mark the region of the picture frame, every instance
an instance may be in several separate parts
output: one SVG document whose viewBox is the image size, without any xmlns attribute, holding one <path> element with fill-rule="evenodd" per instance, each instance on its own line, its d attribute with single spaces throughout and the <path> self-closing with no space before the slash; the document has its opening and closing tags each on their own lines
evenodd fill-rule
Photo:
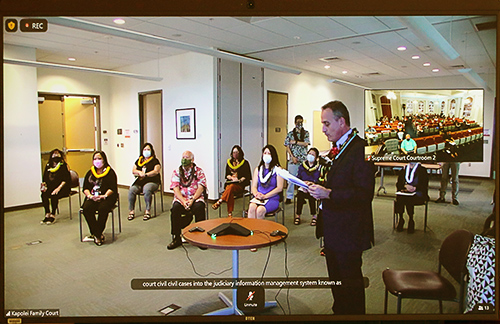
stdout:
<svg viewBox="0 0 500 324">
<path fill-rule="evenodd" d="M 196 139 L 196 123 L 195 108 L 184 108 L 175 110 L 176 124 L 176 139 Z"/>
</svg>

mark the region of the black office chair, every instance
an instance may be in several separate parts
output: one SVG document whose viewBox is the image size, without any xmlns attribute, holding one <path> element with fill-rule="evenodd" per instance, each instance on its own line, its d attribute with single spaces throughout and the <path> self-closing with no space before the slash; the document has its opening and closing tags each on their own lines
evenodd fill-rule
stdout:
<svg viewBox="0 0 500 324">
<path fill-rule="evenodd" d="M 278 223 L 278 216 L 277 216 L 281 211 L 282 216 L 282 220 L 281 222 L 283 226 L 284 224 L 284 214 L 285 210 L 284 201 L 284 197 L 283 192 L 280 192 L 279 195 L 279 205 L 278 207 L 275 211 L 271 212 L 265 214 L 265 217 L 274 217 L 276 222 Z"/>
<path fill-rule="evenodd" d="M 420 204 L 416 204 L 413 206 L 424 206 L 424 231 L 425 233 L 427 228 L 428 228 L 427 224 L 428 208 L 428 201 L 423 202 L 425 203 Z M 393 230 L 396 229 L 398 218 L 399 217 L 395 210 L 396 204 L 396 200 L 394 200 L 393 203 Z"/>
<path fill-rule="evenodd" d="M 121 225 L 121 221 L 120 202 L 119 193 L 117 193 L 117 201 L 114 207 L 109 211 L 108 216 L 110 212 L 111 214 L 112 226 L 112 240 L 114 243 L 115 237 L 115 219 L 114 215 L 115 215 L 114 211 L 117 207 L 118 211 L 117 215 L 118 217 L 118 233 L 121 233 L 122 229 Z M 84 209 L 80 208 L 79 213 L 79 219 L 80 237 L 80 241 L 83 242 L 83 229 L 82 220 L 83 210 Z"/>
<path fill-rule="evenodd" d="M 154 212 L 153 217 L 155 217 L 159 214 L 157 214 L 156 205 L 156 194 L 158 191 L 160 195 L 161 205 L 162 212 L 164 212 L 163 198 L 163 187 L 161 179 L 159 185 L 158 189 L 153 192 L 153 199 L 152 203 L 153 203 Z M 138 201 L 139 212 L 140 210 L 141 212 L 141 201 L 140 196 L 144 196 L 144 194 L 142 191 L 137 195 L 139 196 Z"/>
<path fill-rule="evenodd" d="M 251 192 L 250 191 L 251 185 L 248 185 L 243 191 L 235 195 L 234 196 L 235 199 L 242 198 L 242 217 L 246 216 L 245 215 L 246 210 L 245 209 L 246 204 L 245 203 L 246 197 L 250 197 L 251 196 Z M 221 215 L 222 204 L 218 207 L 219 217 L 220 219 Z M 221 193 L 220 192 L 219 197 L 223 194 Z"/>
<path fill-rule="evenodd" d="M 78 194 L 79 202 L 79 206 L 83 205 L 82 204 L 81 199 L 81 191 L 79 177 L 76 171 L 72 170 L 70 170 L 71 181 L 70 188 L 71 188 L 68 196 L 62 197 L 63 198 L 70 198 L 68 199 L 69 207 L 69 212 L 70 220 L 72 220 L 72 204 L 71 197 L 76 194 Z M 59 207 L 57 207 L 57 212 L 59 215 Z M 76 190 L 74 189 L 77 188 Z"/>
<path fill-rule="evenodd" d="M 459 312 L 463 312 L 465 293 L 465 278 L 467 273 L 466 264 L 468 252 L 473 240 L 473 234 L 466 230 L 456 230 L 443 240 L 439 253 L 438 272 L 428 271 L 404 270 L 397 270 L 387 269 L 383 271 L 382 275 L 385 286 L 384 314 L 387 314 L 387 301 L 389 292 L 398 298 L 397 303 L 397 314 L 401 314 L 402 298 L 419 299 L 430 299 L 439 301 L 439 310 L 442 314 L 442 300 L 459 302 Z M 458 300 L 456 290 L 452 283 L 441 274 L 441 265 L 447 270 L 447 272 L 460 284 Z"/>
</svg>

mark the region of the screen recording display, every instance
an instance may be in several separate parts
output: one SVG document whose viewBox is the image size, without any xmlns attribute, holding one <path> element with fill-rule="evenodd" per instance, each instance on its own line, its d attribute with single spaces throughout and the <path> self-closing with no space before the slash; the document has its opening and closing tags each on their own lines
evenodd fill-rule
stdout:
<svg viewBox="0 0 500 324">
<path fill-rule="evenodd" d="M 3 279 L 4 283 L 3 316 L 4 321 L 71 323 L 184 321 L 202 322 L 212 315 L 221 321 L 281 321 L 394 320 L 497 319 L 495 237 L 496 149 L 496 16 L 353 16 L 253 15 L 169 16 L 161 12 L 154 16 L 58 16 L 3 16 L 3 173 Z M 315 146 L 323 153 L 333 147 L 322 116 L 322 105 L 334 100 L 341 100 L 349 110 L 351 134 L 340 157 L 348 156 L 350 141 L 357 136 L 366 141 L 364 162 L 373 163 L 374 190 L 371 205 L 375 244 L 363 249 L 361 266 L 364 306 L 361 314 L 334 315 L 335 288 L 352 284 L 332 277 L 326 260 L 324 234 L 332 222 L 322 219 L 323 207 L 343 211 L 365 202 L 353 198 L 348 204 L 301 198 L 308 191 L 298 186 L 288 194 L 285 180 L 277 212 L 265 214 L 266 228 L 247 223 L 254 182 L 268 179 L 256 169 L 263 160 L 264 145 L 274 145 L 280 167 L 298 175 L 293 166 L 307 165 L 307 152 L 297 164 L 284 144 L 288 132 L 293 140 L 294 128 L 307 130 L 308 150 Z M 118 203 L 106 218 L 102 241 L 93 236 L 80 206 L 89 198 L 82 190 L 86 175 L 95 170 L 93 152 L 104 151 L 110 166 L 117 176 Z M 184 166 L 186 150 L 192 152 L 194 165 L 201 168 L 206 176 L 202 221 L 185 224 L 182 241 L 173 231 L 174 173 Z M 78 179 L 71 184 L 73 193 L 61 198 L 56 212 L 46 212 L 41 190 L 47 186 L 42 177 L 56 147 Z M 133 198 L 129 191 L 137 176 L 130 171 L 143 152 L 143 143 L 151 143 L 159 163 L 161 184 L 150 197 L 142 193 Z M 407 295 L 399 304 L 394 280 L 402 279 L 388 270 L 430 276 L 449 289 L 441 307 L 436 298 Z M 224 172 L 230 163 L 233 145 L 239 145 L 251 167 L 252 183 L 234 195 L 232 210 L 221 196 L 228 186 L 242 181 L 229 180 Z M 398 182 L 424 178 L 418 172 L 406 171 L 417 162 L 429 171 L 423 200 L 399 212 Z M 452 272 L 454 264 L 437 274 L 441 249 L 458 250 L 452 257 L 463 272 Z M 229 223 L 243 226 L 244 235 L 234 231 L 218 235 L 212 233 L 230 213 Z M 345 220 L 343 236 L 366 225 Z M 353 183 L 337 184 L 345 194 L 363 191 Z M 421 34 L 440 35 L 440 45 Z M 307 170 L 318 170 L 312 161 Z"/>
</svg>

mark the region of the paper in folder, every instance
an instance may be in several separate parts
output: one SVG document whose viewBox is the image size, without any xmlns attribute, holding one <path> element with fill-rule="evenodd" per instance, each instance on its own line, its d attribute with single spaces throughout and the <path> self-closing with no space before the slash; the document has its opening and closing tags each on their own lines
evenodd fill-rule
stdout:
<svg viewBox="0 0 500 324">
<path fill-rule="evenodd" d="M 308 185 L 303 181 L 295 176 L 291 174 L 286 170 L 277 167 L 276 170 L 276 172 L 279 176 L 288 181 L 303 188 L 308 188 Z"/>
</svg>

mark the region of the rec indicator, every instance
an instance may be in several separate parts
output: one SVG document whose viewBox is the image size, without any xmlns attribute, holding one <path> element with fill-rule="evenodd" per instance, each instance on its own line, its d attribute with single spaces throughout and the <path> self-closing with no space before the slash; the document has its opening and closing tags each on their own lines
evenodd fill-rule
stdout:
<svg viewBox="0 0 500 324">
<path fill-rule="evenodd" d="M 45 19 L 21 19 L 19 26 L 22 33 L 23 32 L 46 32 L 48 29 L 48 21 Z"/>
</svg>

